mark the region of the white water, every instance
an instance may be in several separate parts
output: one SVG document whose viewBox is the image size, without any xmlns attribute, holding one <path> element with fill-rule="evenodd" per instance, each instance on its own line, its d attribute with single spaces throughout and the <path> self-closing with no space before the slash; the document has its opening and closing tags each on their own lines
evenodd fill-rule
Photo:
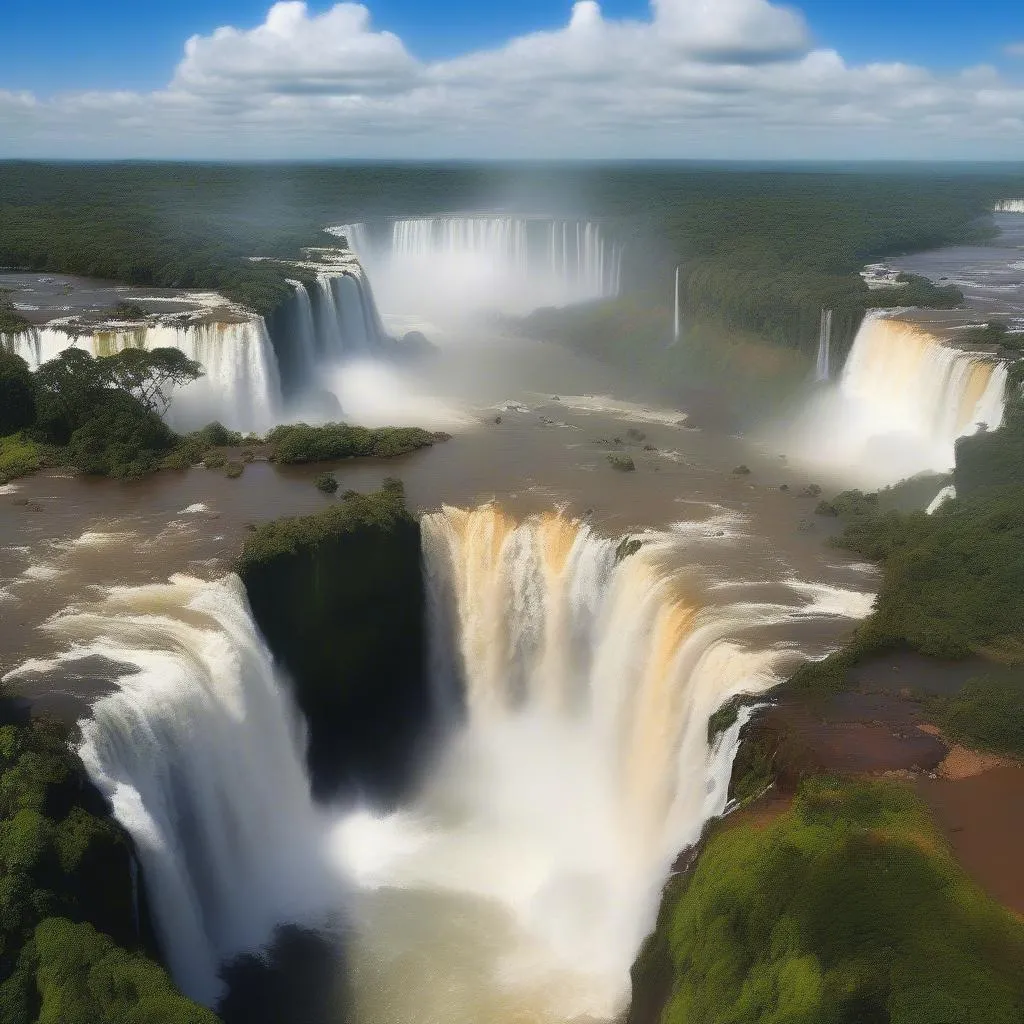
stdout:
<svg viewBox="0 0 1024 1024">
<path fill-rule="evenodd" d="M 976 432 L 983 423 L 990 431 L 999 428 L 1003 417 L 1006 365 L 992 356 L 958 349 L 929 334 L 922 326 L 874 311 L 865 316 L 837 384 L 815 393 L 806 412 L 782 441 L 789 450 L 826 471 L 839 469 L 869 485 L 891 483 L 925 470 L 945 471 L 953 467 L 955 439 Z"/>
<path fill-rule="evenodd" d="M 994 208 L 995 212 L 1024 213 L 1024 199 L 1006 199 L 996 203 Z"/>
<path fill-rule="evenodd" d="M 956 490 L 954 485 L 948 485 L 940 489 L 936 496 L 929 504 L 926 510 L 926 514 L 931 515 L 935 513 L 940 507 L 948 501 L 956 498 Z"/>
<path fill-rule="evenodd" d="M 521 312 L 544 305 L 559 305 L 618 295 L 622 269 L 622 247 L 609 239 L 601 224 L 541 217 L 480 215 L 442 216 L 394 220 L 389 227 L 350 224 L 331 229 L 335 234 L 344 236 L 372 273 L 390 313 L 416 312 L 449 319 L 457 310 Z"/>
<path fill-rule="evenodd" d="M 303 757 L 304 737 L 270 656 L 253 623 L 240 580 L 233 576 L 214 583 L 177 575 L 168 584 L 110 589 L 98 604 L 58 615 L 46 627 L 71 647 L 58 659 L 62 664 L 97 655 L 125 666 L 114 692 L 96 701 L 91 718 L 82 722 L 81 757 L 93 781 L 110 800 L 117 818 L 131 834 L 138 852 L 161 945 L 176 983 L 190 996 L 212 1006 L 222 989 L 216 972 L 221 961 L 267 943 L 277 922 L 290 921 L 321 923 L 339 901 L 324 862 L 321 819 L 310 798 Z"/>
<path fill-rule="evenodd" d="M 448 723 L 442 750 L 409 805 L 392 815 L 313 807 L 294 710 L 254 625 L 237 576 L 211 582 L 176 575 L 167 584 L 110 589 L 95 603 L 67 610 L 46 626 L 66 647 L 50 668 L 98 656 L 109 659 L 117 690 L 98 700 L 83 727 L 82 760 L 136 843 L 162 946 L 176 981 L 191 996 L 212 1004 L 221 990 L 216 971 L 223 960 L 267 944 L 276 924 L 294 921 L 328 928 L 339 912 L 348 926 L 356 1019 L 365 1024 L 549 1022 L 614 1016 L 628 996 L 628 969 L 654 917 L 663 880 L 678 851 L 695 840 L 708 818 L 723 812 L 742 719 L 709 746 L 707 718 L 737 693 L 761 693 L 798 657 L 788 643 L 766 641 L 763 629 L 774 624 L 781 638 L 806 619 L 865 615 L 871 596 L 793 579 L 776 584 L 793 594 L 790 604 L 732 602 L 702 584 L 699 565 L 708 546 L 742 541 L 742 520 L 732 515 L 643 536 L 641 550 L 617 562 L 617 540 L 598 537 L 585 524 L 554 514 L 517 522 L 490 504 L 468 511 L 448 508 L 423 518 L 423 555 L 430 628 L 430 678 L 439 718 Z M 114 534 L 91 531 L 71 547 L 107 545 Z M 18 671 L 45 669 L 35 661 Z"/>
<path fill-rule="evenodd" d="M 674 281 L 673 312 L 673 339 L 677 342 L 680 337 L 680 268 L 678 265 L 675 270 Z"/>
<path fill-rule="evenodd" d="M 218 419 L 234 430 L 263 432 L 279 420 L 280 386 L 277 362 L 263 319 L 257 316 L 247 322 L 194 324 L 186 326 L 125 324 L 74 335 L 55 327 L 34 328 L 21 334 L 7 336 L 5 347 L 23 357 L 33 369 L 71 347 L 79 347 L 95 356 L 110 355 L 126 348 L 176 347 L 203 366 L 205 376 L 174 393 L 168 418 L 175 425 L 187 430 Z"/>
<path fill-rule="evenodd" d="M 819 334 L 819 342 L 816 365 L 816 380 L 820 382 L 831 380 L 830 355 L 832 320 L 833 310 L 824 308 L 821 313 L 821 318 Z"/>
<path fill-rule="evenodd" d="M 448 712 L 451 734 L 442 756 L 411 806 L 392 815 L 357 812 L 341 822 L 332 841 L 339 864 L 357 882 L 354 962 L 357 1017 L 368 1024 L 424 1024 L 431 1021 L 552 1021 L 613 1017 L 629 996 L 629 966 L 653 921 L 664 877 L 679 850 L 696 840 L 707 819 L 723 812 L 742 719 L 710 746 L 706 736 L 709 716 L 735 693 L 760 693 L 777 681 L 776 668 L 792 651 L 742 641 L 756 627 L 812 616 L 863 616 L 871 597 L 821 586 L 795 586 L 794 605 L 712 604 L 687 591 L 668 563 L 708 537 L 685 531 L 649 536 L 639 552 L 617 563 L 615 541 L 598 537 L 584 525 L 553 514 L 517 522 L 490 505 L 469 511 L 447 508 L 422 519 L 432 635 L 432 677 L 437 705 Z"/>
</svg>

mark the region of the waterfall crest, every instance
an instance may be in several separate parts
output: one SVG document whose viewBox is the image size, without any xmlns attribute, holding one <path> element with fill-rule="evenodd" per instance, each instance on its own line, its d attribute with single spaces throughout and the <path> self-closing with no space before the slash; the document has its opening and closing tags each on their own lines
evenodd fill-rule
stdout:
<svg viewBox="0 0 1024 1024">
<path fill-rule="evenodd" d="M 891 483 L 925 470 L 947 472 L 953 465 L 955 440 L 983 428 L 994 430 L 1002 424 L 1007 373 L 1006 364 L 991 354 L 956 348 L 916 323 L 875 310 L 865 316 L 836 385 L 814 394 L 804 415 L 786 431 L 800 456 L 826 469 L 838 467 L 853 471 L 869 486 Z"/>
<path fill-rule="evenodd" d="M 280 378 L 276 356 L 263 317 L 254 317 L 242 322 L 207 322 L 184 325 L 136 323 L 70 331 L 50 325 L 6 337 L 5 349 L 23 357 L 33 370 L 70 347 L 80 347 L 94 356 L 110 355 L 127 348 L 175 347 L 204 366 L 204 377 L 175 391 L 169 416 L 172 423 L 188 430 L 217 418 L 235 430 L 263 432 L 278 421 L 280 406 Z"/>
<path fill-rule="evenodd" d="M 867 602 L 812 601 L 794 588 L 801 606 L 725 602 L 680 565 L 680 552 L 713 542 L 703 531 L 643 535 L 641 549 L 624 557 L 617 541 L 599 537 L 585 524 L 556 513 L 517 520 L 493 504 L 473 509 L 445 508 L 420 520 L 432 635 L 431 668 L 436 703 L 450 723 L 444 750 L 411 806 L 392 815 L 350 814 L 333 837 L 335 856 L 357 883 L 357 915 L 408 949 L 396 897 L 432 908 L 432 935 L 461 934 L 457 964 L 444 957 L 447 937 L 383 968 L 391 944 L 371 941 L 354 957 L 365 1022 L 465 1019 L 550 1021 L 614 1017 L 628 996 L 629 967 L 654 917 L 663 880 L 679 850 L 697 839 L 706 820 L 723 811 L 743 717 L 711 743 L 707 735 L 709 716 L 732 695 L 763 692 L 777 680 L 776 670 L 793 652 L 764 641 L 742 642 L 752 630 L 800 616 L 861 613 Z M 447 1003 L 432 1003 L 441 987 Z"/>
<path fill-rule="evenodd" d="M 310 796 L 304 761 L 304 735 L 268 652 L 251 619 L 241 582 L 234 576 L 213 583 L 176 575 L 168 584 L 110 589 L 97 605 L 60 614 L 46 627 L 73 645 L 60 661 L 102 656 L 121 668 L 117 690 L 95 702 L 92 717 L 83 721 L 80 754 L 92 780 L 111 802 L 116 817 L 132 836 L 141 862 L 158 935 L 175 981 L 191 997 L 212 1006 L 222 990 L 217 973 L 221 961 L 266 944 L 279 921 L 321 921 L 331 908 L 331 888 L 322 858 L 321 822 Z"/>
<path fill-rule="evenodd" d="M 458 294 L 463 306 L 468 296 L 472 305 L 519 311 L 547 304 L 564 304 L 616 296 L 621 284 L 623 250 L 600 223 L 541 217 L 470 214 L 397 219 L 381 224 L 347 224 L 330 229 L 333 234 L 344 237 L 388 294 L 389 309 L 443 307 L 450 305 L 446 288 Z"/>
</svg>

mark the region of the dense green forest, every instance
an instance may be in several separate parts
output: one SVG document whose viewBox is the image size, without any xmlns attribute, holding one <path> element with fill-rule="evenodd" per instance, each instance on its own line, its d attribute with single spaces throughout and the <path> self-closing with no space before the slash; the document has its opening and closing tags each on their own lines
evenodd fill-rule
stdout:
<svg viewBox="0 0 1024 1024">
<path fill-rule="evenodd" d="M 100 1021 L 159 1021 L 163 1024 L 216 1024 L 217 1017 L 183 997 L 145 948 L 134 909 L 129 845 L 68 745 L 71 738 L 61 726 L 41 720 L 17 721 L 2 704 L 6 723 L 0 726 L 0 1019 L 6 1024 L 93 1024 Z"/>
<path fill-rule="evenodd" d="M 266 314 L 289 294 L 280 268 L 248 262 L 250 255 L 294 257 L 301 246 L 331 242 L 321 231 L 327 225 L 384 216 L 495 209 L 599 218 L 626 247 L 624 284 L 628 293 L 650 290 L 660 308 L 668 302 L 675 264 L 682 264 L 687 315 L 750 331 L 784 345 L 800 345 L 815 333 L 820 307 L 835 307 L 837 334 L 842 334 L 863 307 L 863 287 L 854 274 L 867 259 L 968 239 L 985 230 L 983 214 L 1021 181 L 1005 174 L 907 169 L 865 172 L 847 168 L 751 168 L 701 165 L 361 165 L 71 164 L 0 162 L 0 265 L 79 273 L 148 285 L 213 288 Z"/>
<path fill-rule="evenodd" d="M 803 1024 L 968 1024 L 1017 1024 L 1024 1011 L 1024 926 L 985 895 L 952 859 L 919 799 L 902 784 L 813 778 L 804 782 L 791 808 L 768 826 L 747 823 L 714 827 L 693 869 L 669 882 L 658 927 L 634 966 L 634 989 L 647 990 L 668 978 L 663 1024 L 712 1024 L 716 1022 L 799 1022 Z"/>
</svg>

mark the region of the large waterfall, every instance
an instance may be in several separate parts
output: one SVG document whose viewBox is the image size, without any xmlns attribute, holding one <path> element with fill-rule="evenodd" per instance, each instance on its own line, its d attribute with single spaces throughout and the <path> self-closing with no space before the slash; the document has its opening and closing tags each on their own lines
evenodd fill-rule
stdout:
<svg viewBox="0 0 1024 1024">
<path fill-rule="evenodd" d="M 582 522 L 554 513 L 516 521 L 493 504 L 469 510 L 447 508 L 422 517 L 422 548 L 431 641 L 429 670 L 441 733 L 418 792 L 397 812 L 313 805 L 299 728 L 288 692 L 254 624 L 238 577 L 207 581 L 177 575 L 164 584 L 112 588 L 48 621 L 63 650 L 53 662 L 32 661 L 14 673 L 54 668 L 110 677 L 113 687 L 82 724 L 81 757 L 135 843 L 161 945 L 175 979 L 188 994 L 212 1005 L 222 990 L 217 971 L 225 959 L 266 945 L 280 923 L 344 930 L 357 1019 L 363 1024 L 426 1024 L 431 1021 L 549 1022 L 614 1016 L 628 996 L 630 964 L 653 919 L 662 884 L 674 858 L 726 804 L 729 776 L 745 713 L 712 743 L 707 739 L 708 717 L 732 695 L 765 691 L 796 658 L 793 633 L 814 618 L 864 615 L 871 596 L 784 579 L 772 584 L 776 603 L 738 602 L 700 567 L 711 545 L 732 545 L 743 535 L 730 517 L 617 540 L 600 537 Z"/>
<path fill-rule="evenodd" d="M 814 396 L 811 408 L 798 424 L 796 442 L 801 454 L 824 466 L 855 471 L 869 484 L 891 483 L 924 470 L 946 471 L 953 466 L 955 439 L 983 428 L 997 429 L 1002 423 L 1007 372 L 1005 364 L 991 354 L 961 349 L 928 332 L 925 326 L 874 310 L 864 318 L 835 389 Z"/>
<path fill-rule="evenodd" d="M 312 415 L 303 400 L 313 392 L 325 391 L 325 373 L 351 358 L 377 355 L 387 339 L 370 285 L 355 256 L 344 250 L 308 250 L 316 258 L 303 265 L 317 272 L 309 288 L 299 280 L 289 281 L 295 295 L 275 311 L 269 322 L 216 296 L 208 297 L 222 303 L 206 312 L 150 315 L 144 320 L 92 323 L 71 317 L 15 334 L 0 335 L 0 347 L 23 357 L 33 369 L 75 345 L 95 356 L 109 355 L 127 348 L 175 347 L 202 365 L 205 376 L 177 391 L 173 398 L 168 419 L 180 429 L 193 429 L 215 419 L 236 430 L 262 432 L 291 415 Z"/>
<path fill-rule="evenodd" d="M 776 668 L 794 653 L 755 634 L 758 629 L 817 612 L 807 605 L 732 603 L 700 585 L 700 570 L 679 570 L 688 550 L 721 532 L 712 528 L 651 535 L 635 553 L 558 513 L 517 521 L 492 504 L 471 510 L 448 508 L 422 518 L 423 546 L 431 613 L 434 697 L 452 725 L 443 753 L 410 807 L 389 816 L 358 812 L 340 823 L 334 843 L 340 864 L 357 881 L 355 987 L 361 1022 L 419 1024 L 435 1020 L 552 1021 L 612 1018 L 629 996 L 629 966 L 654 917 L 662 883 L 679 850 L 697 839 L 705 822 L 725 809 L 732 762 L 744 716 L 712 743 L 707 736 L 709 716 L 737 693 L 759 693 L 777 681 Z M 834 599 L 819 604 L 823 615 L 852 603 L 863 615 L 869 600 Z M 425 934 L 409 924 L 415 913 L 430 915 Z"/>
<path fill-rule="evenodd" d="M 423 310 L 449 312 L 456 297 L 461 307 L 492 308 L 517 312 L 544 305 L 573 303 L 617 295 L 621 284 L 623 250 L 600 223 L 555 218 L 474 214 L 398 219 L 380 224 L 349 224 L 330 229 L 344 238 L 371 270 L 387 297 L 389 310 L 407 312 Z"/>
<path fill-rule="evenodd" d="M 322 921 L 331 911 L 333 889 L 322 856 L 321 819 L 311 800 L 303 756 L 303 734 L 268 652 L 253 623 L 240 581 L 234 576 L 216 583 L 176 576 L 167 584 L 110 590 L 99 604 L 58 616 L 48 627 L 75 646 L 61 658 L 68 661 L 99 656 L 122 667 L 117 690 L 94 704 L 92 717 L 82 723 L 84 764 L 135 842 L 162 947 L 176 982 L 192 997 L 212 1005 L 220 991 L 217 969 L 222 961 L 267 943 L 276 924 L 286 921 Z"/>
<path fill-rule="evenodd" d="M 204 366 L 204 377 L 177 392 L 171 405 L 171 422 L 182 427 L 194 427 L 218 418 L 235 429 L 261 431 L 276 423 L 280 404 L 280 386 L 277 361 L 263 318 L 257 317 L 242 322 L 183 324 L 109 324 L 93 330 L 47 326 L 4 337 L 4 348 L 22 356 L 34 370 L 69 347 L 76 346 L 95 356 L 109 355 L 126 348 L 176 347 Z"/>
</svg>

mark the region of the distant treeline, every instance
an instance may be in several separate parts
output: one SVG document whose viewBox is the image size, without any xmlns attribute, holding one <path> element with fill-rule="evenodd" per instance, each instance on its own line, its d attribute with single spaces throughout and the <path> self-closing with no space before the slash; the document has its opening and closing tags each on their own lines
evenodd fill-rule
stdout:
<svg viewBox="0 0 1024 1024">
<path fill-rule="evenodd" d="M 300 247 L 330 241 L 321 231 L 326 225 L 381 216 L 496 209 L 599 218 L 627 245 L 625 287 L 633 293 L 649 290 L 659 303 L 668 303 L 674 266 L 681 263 L 687 316 L 712 319 L 792 347 L 811 343 L 821 306 L 834 307 L 837 336 L 847 333 L 864 306 L 865 290 L 855 272 L 868 259 L 967 239 L 985 230 L 984 214 L 1002 197 L 1021 188 L 1020 176 L 913 172 L 863 173 L 680 165 L 476 166 L 348 165 L 91 164 L 0 162 L 0 265 L 104 277 L 141 285 L 215 289 L 265 314 L 289 295 L 281 268 L 249 262 L 250 255 L 294 257 Z"/>
</svg>

